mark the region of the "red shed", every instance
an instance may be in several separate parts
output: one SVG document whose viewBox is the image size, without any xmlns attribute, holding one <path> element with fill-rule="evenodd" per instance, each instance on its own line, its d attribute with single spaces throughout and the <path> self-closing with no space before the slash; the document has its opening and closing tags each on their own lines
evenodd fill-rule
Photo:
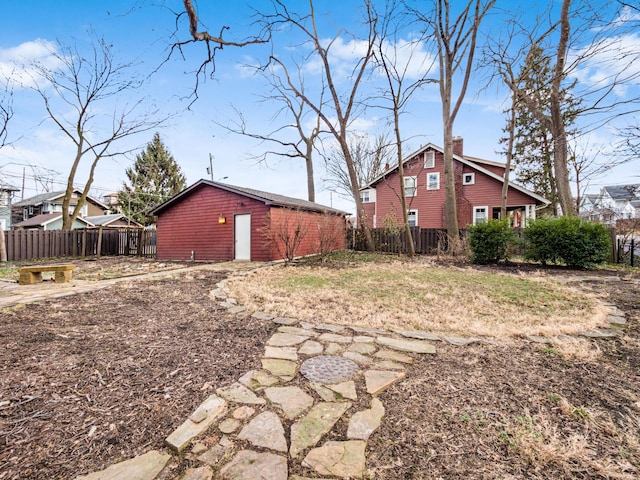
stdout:
<svg viewBox="0 0 640 480">
<path fill-rule="evenodd" d="M 157 216 L 157 259 L 162 260 L 191 260 L 225 261 L 236 260 L 268 261 L 286 258 L 286 249 L 295 243 L 295 257 L 345 248 L 345 217 L 347 213 L 315 203 L 271 193 L 205 180 L 200 180 L 153 210 L 152 214 Z"/>
</svg>

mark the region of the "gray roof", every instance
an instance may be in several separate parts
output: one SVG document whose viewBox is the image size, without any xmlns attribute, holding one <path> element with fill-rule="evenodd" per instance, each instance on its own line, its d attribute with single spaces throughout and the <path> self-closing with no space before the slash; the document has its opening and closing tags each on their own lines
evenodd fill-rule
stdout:
<svg viewBox="0 0 640 480">
<path fill-rule="evenodd" d="M 174 202 L 186 195 L 201 185 L 206 185 L 218 188 L 262 201 L 267 205 L 271 205 L 324 213 L 325 212 L 340 215 L 348 215 L 348 213 L 343 211 L 331 208 L 317 203 L 273 193 L 242 187 L 201 179 L 197 182 L 151 211 L 151 215 L 156 215 Z"/>
<path fill-rule="evenodd" d="M 21 207 L 24 206 L 36 206 L 41 204 L 46 201 L 50 201 L 58 199 L 65 196 L 66 190 L 60 190 L 62 191 L 47 192 L 30 197 L 19 202 L 13 204 L 13 206 Z M 86 200 L 90 200 L 93 203 L 107 209 L 107 206 L 98 200 L 88 195 Z M 78 189 L 74 189 L 74 193 L 75 192 L 81 195 L 82 191 Z"/>
<path fill-rule="evenodd" d="M 127 216 L 126 218 L 124 214 L 119 213 L 111 214 L 93 216 L 88 216 L 83 218 L 96 226 L 106 226 L 112 223 L 121 219 L 128 222 Z M 131 219 L 131 224 L 135 226 L 141 226 L 140 224 L 132 220 Z"/>
<path fill-rule="evenodd" d="M 37 215 L 28 219 L 15 224 L 14 227 L 25 227 L 40 226 L 45 225 L 62 217 L 62 213 L 49 213 L 47 214 L 43 214 Z M 77 217 L 76 221 L 80 221 L 90 225 L 91 223 L 85 218 Z"/>
<path fill-rule="evenodd" d="M 626 185 L 616 185 L 606 186 L 602 187 L 613 200 L 627 200 L 640 199 L 640 184 L 630 184 Z"/>
<path fill-rule="evenodd" d="M 9 184 L 1 180 L 0 181 L 0 191 L 20 191 L 20 189 Z"/>
</svg>

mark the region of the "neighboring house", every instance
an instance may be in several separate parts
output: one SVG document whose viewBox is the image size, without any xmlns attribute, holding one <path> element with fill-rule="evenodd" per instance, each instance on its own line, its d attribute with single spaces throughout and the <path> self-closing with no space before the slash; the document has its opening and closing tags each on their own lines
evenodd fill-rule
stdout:
<svg viewBox="0 0 640 480">
<path fill-rule="evenodd" d="M 640 184 L 629 184 L 627 185 L 611 185 L 602 187 L 599 193 L 595 194 L 588 194 L 584 195 L 581 201 L 579 211 L 581 217 L 594 221 L 601 222 L 607 224 L 613 224 L 619 220 L 640 218 Z"/>
<path fill-rule="evenodd" d="M 19 189 L 8 184 L 7 184 L 0 180 L 0 230 L 9 230 L 11 227 L 11 211 L 12 199 L 14 192 L 20 191 Z"/>
<path fill-rule="evenodd" d="M 127 218 L 124 214 L 118 213 L 84 217 L 84 219 L 88 221 L 97 227 L 120 228 L 135 228 L 139 229 L 143 228 L 143 225 Z"/>
<path fill-rule="evenodd" d="M 38 215 L 12 225 L 15 230 L 25 230 L 29 229 L 38 230 L 61 230 L 63 225 L 62 214 L 60 213 L 47 213 Z M 71 229 L 80 229 L 94 226 L 93 224 L 82 217 L 77 217 L 73 223 Z"/>
<path fill-rule="evenodd" d="M 58 191 L 45 193 L 34 196 L 13 204 L 11 208 L 12 214 L 12 222 L 14 225 L 39 215 L 43 214 L 62 213 L 62 204 L 64 199 L 65 191 Z M 79 217 L 94 216 L 102 215 L 108 212 L 108 207 L 103 203 L 88 195 L 84 204 L 81 209 Z M 69 208 L 70 212 L 74 209 L 82 193 L 79 189 L 73 191 Z"/>
<path fill-rule="evenodd" d="M 460 228 L 493 218 L 499 218 L 506 165 L 501 163 L 463 155 L 463 139 L 457 136 L 454 140 L 454 173 L 456 188 L 457 217 Z M 409 225 L 425 228 L 446 228 L 445 201 L 446 203 L 443 149 L 432 144 L 428 144 L 410 155 L 403 161 L 404 171 L 404 189 L 406 195 Z M 400 179 L 397 167 L 386 171 L 368 185 L 361 189 L 360 194 L 370 227 L 381 227 L 391 225 L 401 225 L 403 221 L 400 198 Z M 507 213 L 514 227 L 524 226 L 528 220 L 535 219 L 537 208 L 549 205 L 549 201 L 519 185 L 509 181 L 507 197 Z"/>
<path fill-rule="evenodd" d="M 271 193 L 204 180 L 200 180 L 153 210 L 151 214 L 157 216 L 157 260 L 191 260 L 227 261 L 234 260 L 269 261 L 284 258 L 272 240 L 269 232 L 288 224 L 293 229 L 299 225 L 305 234 L 295 256 L 317 253 L 323 232 L 330 230 L 335 236 L 331 244 L 331 249 L 343 249 L 345 244 L 345 212 L 307 201 Z"/>
<path fill-rule="evenodd" d="M 120 211 L 119 204 L 119 197 L 117 193 L 109 193 L 111 194 L 104 195 L 103 198 L 103 203 L 108 207 L 111 212 L 118 212 Z"/>
</svg>

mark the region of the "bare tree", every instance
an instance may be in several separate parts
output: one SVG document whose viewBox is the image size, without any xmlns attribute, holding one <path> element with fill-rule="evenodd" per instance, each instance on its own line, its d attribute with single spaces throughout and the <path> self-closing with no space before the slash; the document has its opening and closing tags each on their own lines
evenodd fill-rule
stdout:
<svg viewBox="0 0 640 480">
<path fill-rule="evenodd" d="M 351 192 L 356 205 L 358 224 L 364 231 L 368 250 L 373 248 L 373 241 L 359 194 L 358 178 L 349 146 L 349 131 L 358 105 L 358 95 L 362 80 L 368 70 L 369 64 L 372 58 L 376 37 L 377 15 L 368 1 L 364 1 L 365 21 L 367 32 L 366 38 L 362 40 L 362 53 L 348 79 L 349 87 L 342 90 L 338 86 L 348 82 L 346 77 L 337 82 L 331 62 L 331 49 L 342 36 L 343 32 L 339 32 L 328 41 L 319 33 L 313 0 L 309 0 L 309 13 L 300 15 L 290 12 L 282 0 L 274 0 L 275 11 L 271 14 L 263 14 L 263 20 L 270 30 L 280 27 L 285 27 L 293 29 L 307 40 L 304 45 L 309 47 L 319 63 L 327 93 L 328 100 L 316 99 L 305 92 L 298 79 L 292 75 L 288 64 L 281 58 L 271 55 L 270 61 L 280 67 L 284 84 L 318 116 L 342 151 L 351 184 Z M 327 112 L 330 105 L 331 113 Z"/>
<path fill-rule="evenodd" d="M 0 96 L 0 150 L 7 144 L 8 126 L 13 114 L 13 100 L 12 93 L 7 80 Z M 0 224 L 0 262 L 7 262 L 7 255 L 5 239 L 5 235 L 2 227 Z M 13 192 L 9 191 L 7 193 L 9 199 Z M 10 199 L 8 204 L 10 206 Z M 0 203 L 2 200 L 0 197 Z"/>
<path fill-rule="evenodd" d="M 416 79 L 412 79 L 412 71 L 415 67 L 414 63 L 419 61 L 415 56 L 416 51 L 424 44 L 424 38 L 417 38 L 405 43 L 400 46 L 400 40 L 397 29 L 400 25 L 396 22 L 395 5 L 393 1 L 381 23 L 381 32 L 374 52 L 376 64 L 386 80 L 386 86 L 381 107 L 390 111 L 393 127 L 395 147 L 397 158 L 400 199 L 404 227 L 407 240 L 409 257 L 415 255 L 415 248 L 409 223 L 406 193 L 404 185 L 403 140 L 401 133 L 400 118 L 413 94 L 425 84 L 430 81 L 426 76 L 434 64 L 426 65 L 423 58 L 421 68 L 423 74 Z M 403 56 L 400 50 L 404 50 L 407 54 Z"/>
<path fill-rule="evenodd" d="M 144 97 L 119 106 L 117 102 L 131 95 L 141 86 L 131 74 L 132 64 L 116 64 L 111 46 L 101 39 L 94 40 L 86 53 L 77 49 L 77 45 L 69 46 L 59 42 L 57 50 L 50 52 L 59 67 L 53 68 L 43 64 L 34 65 L 39 75 L 34 88 L 43 100 L 48 117 L 75 146 L 75 153 L 66 182 L 66 189 L 62 207 L 63 229 L 70 229 L 79 214 L 93 183 L 95 169 L 101 159 L 123 154 L 133 149 L 116 150 L 116 146 L 125 138 L 157 128 L 164 120 L 157 117 L 157 111 L 146 110 Z M 70 211 L 71 201 L 75 186 L 78 169 L 85 160 L 89 165 L 89 174 L 74 208 Z M 106 117 L 102 116 L 104 111 L 112 112 Z"/>
<path fill-rule="evenodd" d="M 386 134 L 380 134 L 372 139 L 367 135 L 356 132 L 350 135 L 348 143 L 358 182 L 359 189 L 364 187 L 378 177 L 393 160 L 392 146 Z M 326 180 L 329 186 L 330 190 L 351 199 L 353 195 L 350 178 L 343 155 L 342 149 L 334 147 L 324 155 L 326 169 L 329 176 Z"/>
<path fill-rule="evenodd" d="M 257 161 L 266 163 L 269 157 L 278 156 L 293 159 L 303 159 L 305 163 L 307 180 L 308 200 L 314 202 L 315 196 L 314 163 L 313 159 L 316 148 L 316 143 L 323 132 L 321 128 L 320 117 L 316 115 L 313 119 L 308 118 L 310 111 L 307 106 L 287 85 L 283 83 L 281 78 L 269 69 L 260 69 L 260 72 L 271 86 L 271 93 L 262 97 L 261 101 L 266 104 L 276 102 L 282 106 L 274 115 L 272 124 L 277 124 L 277 120 L 281 115 L 291 117 L 293 122 L 278 126 L 273 130 L 267 133 L 258 133 L 248 130 L 244 116 L 241 111 L 236 110 L 237 120 L 227 124 L 216 123 L 231 132 L 261 141 L 277 145 L 282 150 L 267 150 L 254 157 Z M 299 88 L 304 92 L 304 81 L 301 75 L 297 75 L 300 79 Z M 322 105 L 322 93 L 321 91 L 319 104 Z M 291 130 L 295 131 L 292 136 Z"/>
<path fill-rule="evenodd" d="M 457 215 L 457 203 L 453 155 L 453 131 L 454 123 L 465 96 L 472 73 L 480 23 L 496 0 L 468 0 L 457 17 L 453 18 L 452 8 L 450 0 L 434 0 L 435 5 L 433 11 L 426 15 L 418 11 L 414 11 L 418 19 L 425 23 L 428 31 L 436 37 L 438 49 L 439 75 L 438 80 L 442 110 L 445 177 L 445 192 L 446 196 L 445 209 L 448 241 L 452 252 L 460 251 L 459 227 Z M 454 83 L 460 74 L 460 86 L 454 99 Z"/>
</svg>

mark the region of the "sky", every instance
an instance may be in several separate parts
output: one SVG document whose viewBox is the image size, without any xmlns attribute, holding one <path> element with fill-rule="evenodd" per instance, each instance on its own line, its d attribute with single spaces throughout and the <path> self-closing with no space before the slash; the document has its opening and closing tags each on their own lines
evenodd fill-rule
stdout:
<svg viewBox="0 0 640 480">
<path fill-rule="evenodd" d="M 9 76 L 12 89 L 14 115 L 9 125 L 10 145 L 0 150 L 0 179 L 21 188 L 24 179 L 24 198 L 48 189 L 63 190 L 76 148 L 46 115 L 42 99 L 32 89 L 35 71 L 29 65 L 35 60 L 54 69 L 57 64 L 49 52 L 60 51 L 56 42 L 75 46 L 85 55 L 92 39 L 103 38 L 113 49 L 116 64 L 132 64 L 125 74 L 142 82 L 139 86 L 101 103 L 95 118 L 107 118 L 115 111 L 140 100 L 147 111 L 154 111 L 157 118 L 168 118 L 162 126 L 122 141 L 115 150 L 130 152 L 99 161 L 91 194 L 98 198 L 118 190 L 126 179 L 125 172 L 157 131 L 186 176 L 189 185 L 203 178 L 212 178 L 207 170 L 212 158 L 213 180 L 306 199 L 306 176 L 303 161 L 270 156 L 265 165 L 255 158 L 276 147 L 230 132 L 222 127 L 237 119 L 240 111 L 249 131 L 265 135 L 289 121 L 279 112 L 281 104 L 269 98 L 269 85 L 248 65 L 258 65 L 272 53 L 282 59 L 304 58 L 301 70 L 311 91 L 318 80 L 318 64 L 305 56 L 306 50 L 294 32 L 276 31 L 274 45 L 250 45 L 242 48 L 226 47 L 217 53 L 215 78 L 199 77 L 197 100 L 192 94 L 196 83 L 196 72 L 206 53 L 205 44 L 188 44 L 168 57 L 172 43 L 189 39 L 185 16 L 176 21 L 176 13 L 184 10 L 181 0 L 106 0 L 98 2 L 71 0 L 27 0 L 3 5 L 3 27 L 0 31 L 0 78 Z M 465 154 L 503 162 L 499 143 L 505 123 L 506 92 L 497 86 L 486 86 L 488 75 L 477 67 L 454 128 L 454 134 L 463 137 Z M 337 38 L 332 47 L 337 87 L 344 85 L 362 44 L 343 32 L 358 33 L 362 27 L 360 0 L 316 0 L 315 5 L 323 38 Z M 402 118 L 401 129 L 405 141 L 404 152 L 410 152 L 428 143 L 442 145 L 441 106 L 437 88 L 431 84 L 415 94 Z M 216 35 L 223 25 L 231 27 L 223 33 L 226 39 L 240 41 L 258 32 L 253 9 L 269 8 L 269 0 L 219 2 L 202 0 L 195 2 L 204 29 Z M 630 32 L 592 62 L 574 73 L 578 88 L 593 88 L 611 66 L 611 50 L 627 49 L 640 51 L 640 36 Z M 600 125 L 585 138 L 582 147 L 588 151 L 601 151 L 603 159 L 610 155 L 616 128 L 638 123 L 632 115 Z M 640 163 L 638 159 L 610 170 L 590 183 L 589 192 L 596 192 L 602 185 L 640 182 Z M 316 202 L 354 213 L 353 202 L 330 191 L 320 160 L 316 167 Z M 373 135 L 387 131 L 386 113 L 379 109 L 369 109 L 358 116 L 356 125 L 359 132 Z M 504 0 L 486 20 L 483 38 L 499 39 L 507 30 L 503 12 L 514 4 Z M 434 59 L 425 44 L 413 55 L 408 76 L 412 79 Z M 363 79 L 363 92 L 378 93 L 382 79 L 375 74 Z M 522 14 L 525 20 L 548 6 L 557 13 L 557 4 L 533 3 Z M 614 93 L 619 101 L 637 94 L 638 80 Z M 82 162 L 76 179 L 79 185 L 87 179 L 89 158 Z M 398 38 L 399 45 L 418 34 L 415 26 L 407 28 Z M 59 112 L 67 117 L 71 111 L 68 105 L 56 103 Z M 585 45 L 578 40 L 570 54 L 577 55 Z M 307 2 L 289 1 L 291 8 L 305 8 Z M 96 124 L 95 133 L 100 135 L 100 124 Z M 611 3 L 601 1 L 603 10 Z M 602 41 L 612 40 L 601 33 Z M 344 27 L 338 36 L 336 26 Z M 45 91 L 52 91 L 40 80 Z"/>
</svg>

